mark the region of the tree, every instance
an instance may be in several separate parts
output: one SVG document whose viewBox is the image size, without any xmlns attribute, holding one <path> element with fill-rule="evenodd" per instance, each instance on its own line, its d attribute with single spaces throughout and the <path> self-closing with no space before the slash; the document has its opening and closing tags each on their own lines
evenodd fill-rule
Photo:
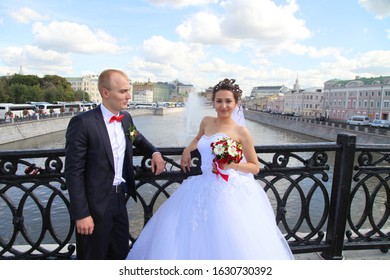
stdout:
<svg viewBox="0 0 390 280">
<path fill-rule="evenodd" d="M 77 90 L 75 93 L 75 101 L 79 101 L 84 99 L 86 101 L 90 101 L 90 98 L 88 93 L 84 91 L 80 90 Z"/>
<path fill-rule="evenodd" d="M 9 85 L 16 84 L 23 84 L 29 86 L 39 85 L 40 83 L 40 79 L 38 76 L 32 75 L 24 75 L 14 74 L 16 75 L 11 76 L 8 81 Z"/>
<path fill-rule="evenodd" d="M 0 103 L 7 103 L 11 102 L 11 97 L 9 88 L 8 83 L 5 77 L 1 77 L 3 78 L 0 78 Z"/>
<path fill-rule="evenodd" d="M 62 97 L 63 95 L 61 91 L 61 90 L 54 86 L 50 86 L 52 87 L 44 88 L 43 91 L 44 97 L 44 101 L 52 103 L 56 101 L 62 101 Z"/>
<path fill-rule="evenodd" d="M 42 77 L 41 84 L 42 88 L 53 87 L 53 86 L 57 88 L 62 92 L 69 91 L 67 90 L 72 90 L 71 85 L 65 78 L 55 75 L 45 75 L 43 79 Z"/>
<path fill-rule="evenodd" d="M 47 102 L 64 101 L 81 101 L 84 94 L 86 101 L 90 100 L 88 95 L 83 92 L 76 94 L 71 85 L 65 78 L 55 75 L 47 75 L 42 78 L 40 78 L 34 75 L 20 75 L 16 74 L 12 76 L 0 78 L 0 102 L 23 103 L 30 101 L 43 101 Z"/>
<path fill-rule="evenodd" d="M 26 103 L 28 99 L 28 86 L 24 84 L 21 84 L 15 83 L 10 86 L 11 97 L 12 96 L 11 102 L 14 103 Z"/>
</svg>

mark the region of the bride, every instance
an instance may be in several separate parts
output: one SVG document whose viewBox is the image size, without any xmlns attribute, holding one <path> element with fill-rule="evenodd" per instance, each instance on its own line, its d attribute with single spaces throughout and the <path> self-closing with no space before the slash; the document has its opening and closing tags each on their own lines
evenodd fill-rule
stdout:
<svg viewBox="0 0 390 280">
<path fill-rule="evenodd" d="M 191 151 L 198 149 L 201 155 L 201 175 L 188 177 L 166 202 L 162 204 L 145 226 L 128 255 L 127 259 L 182 260 L 227 260 L 294 259 L 289 246 L 276 224 L 274 213 L 267 196 L 259 183 L 255 180 L 253 174 L 259 173 L 259 165 L 252 138 L 246 126 L 238 124 L 232 117 L 240 101 L 242 92 L 235 80 L 225 79 L 214 85 L 212 99 L 217 117 L 205 116 L 201 122 L 198 134 L 184 150 L 181 159 L 181 166 L 184 172 L 189 171 L 191 163 Z"/>
</svg>

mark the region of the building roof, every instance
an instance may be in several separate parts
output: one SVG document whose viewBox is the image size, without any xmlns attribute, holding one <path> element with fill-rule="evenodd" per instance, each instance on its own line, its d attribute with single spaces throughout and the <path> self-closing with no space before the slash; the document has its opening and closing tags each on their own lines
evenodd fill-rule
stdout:
<svg viewBox="0 0 390 280">
<path fill-rule="evenodd" d="M 346 86 L 350 84 L 356 84 L 357 83 L 363 86 L 363 85 L 382 84 L 389 84 L 390 82 L 390 76 L 386 76 L 372 77 L 368 78 L 356 76 L 355 79 L 348 80 L 332 79 L 325 82 L 325 84 L 337 86 Z"/>
</svg>

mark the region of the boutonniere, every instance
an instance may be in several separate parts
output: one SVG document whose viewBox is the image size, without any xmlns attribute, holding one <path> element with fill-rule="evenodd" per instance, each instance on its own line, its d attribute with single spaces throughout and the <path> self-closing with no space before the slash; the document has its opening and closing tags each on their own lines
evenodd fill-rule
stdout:
<svg viewBox="0 0 390 280">
<path fill-rule="evenodd" d="M 129 131 L 129 138 L 130 138 L 133 143 L 138 134 L 138 132 L 136 128 L 136 126 L 132 125 L 134 126 L 130 126 Z"/>
</svg>

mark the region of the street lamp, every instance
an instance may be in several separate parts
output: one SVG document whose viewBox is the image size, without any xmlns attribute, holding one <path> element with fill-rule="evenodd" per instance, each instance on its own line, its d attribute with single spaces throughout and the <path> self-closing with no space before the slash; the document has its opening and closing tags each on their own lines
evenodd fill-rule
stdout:
<svg viewBox="0 0 390 280">
<path fill-rule="evenodd" d="M 88 89 L 84 88 L 83 95 L 82 106 L 82 110 L 85 111 L 84 102 L 85 104 L 85 98 L 86 90 Z"/>
</svg>

